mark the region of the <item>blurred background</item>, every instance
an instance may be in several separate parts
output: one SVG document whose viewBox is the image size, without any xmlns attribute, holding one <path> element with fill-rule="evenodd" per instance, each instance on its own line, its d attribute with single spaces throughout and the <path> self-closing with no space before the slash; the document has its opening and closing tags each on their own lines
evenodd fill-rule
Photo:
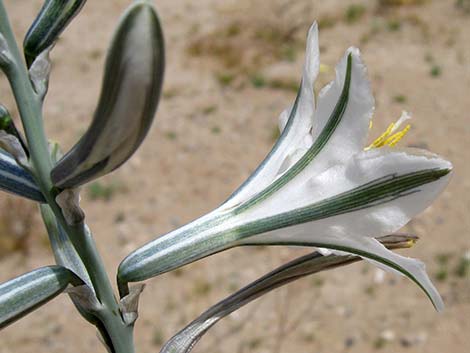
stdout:
<svg viewBox="0 0 470 353">
<path fill-rule="evenodd" d="M 301 75 L 306 33 L 313 20 L 319 21 L 321 60 L 326 65 L 316 84 L 317 90 L 334 77 L 334 66 L 348 46 L 359 46 L 367 65 L 377 105 L 370 140 L 378 135 L 405 110 L 413 113 L 412 129 L 400 145 L 429 149 L 454 162 L 455 172 L 450 186 L 431 207 L 404 228 L 422 238 L 415 247 L 402 253 L 422 259 L 446 303 L 446 310 L 439 315 L 418 287 L 402 277 L 381 273 L 369 264 L 360 263 L 300 280 L 263 297 L 222 321 L 198 345 L 194 352 L 220 353 L 369 352 L 468 352 L 470 348 L 470 171 L 468 145 L 470 138 L 470 0 L 381 0 L 331 1 L 244 0 L 218 1 L 160 0 L 156 3 L 166 35 L 167 67 L 163 95 L 154 125 L 139 152 L 117 172 L 82 188 L 82 205 L 112 278 L 120 261 L 134 248 L 205 213 L 220 204 L 257 166 L 278 136 L 277 115 L 293 101 Z M 136 326 L 137 352 L 156 352 L 167 339 L 209 306 L 268 271 L 308 251 L 308 249 L 258 247 L 230 250 L 149 281 L 141 301 L 140 317 Z M 88 126 L 98 98 L 105 52 L 117 20 L 129 0 L 90 1 L 58 42 L 52 54 L 53 70 L 45 110 L 45 122 L 50 138 L 60 142 L 65 151 L 74 144 Z M 66 295 L 62 295 L 29 316 L 0 332 L 0 353 L 52 352 L 104 352 L 91 327 L 80 318 Z M 34 203 L 0 194 L 0 280 L 3 281 L 54 261 Z M 6 5 L 20 43 L 43 1 L 6 0 Z M 18 117 L 6 80 L 0 76 L 0 100 Z"/>
</svg>

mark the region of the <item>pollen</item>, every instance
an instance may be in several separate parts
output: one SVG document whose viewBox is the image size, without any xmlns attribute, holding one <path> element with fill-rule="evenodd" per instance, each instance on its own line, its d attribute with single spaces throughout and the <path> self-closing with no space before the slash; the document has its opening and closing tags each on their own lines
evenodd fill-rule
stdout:
<svg viewBox="0 0 470 353">
<path fill-rule="evenodd" d="M 324 64 L 320 64 L 319 69 L 320 73 L 327 73 L 331 72 L 331 66 Z"/>
<path fill-rule="evenodd" d="M 407 124 L 402 130 L 397 131 L 402 123 L 410 118 L 409 113 L 403 112 L 399 120 L 396 122 L 389 125 L 385 132 L 372 142 L 373 143 L 364 149 L 366 150 L 388 146 L 393 147 L 406 135 L 411 128 L 411 124 Z"/>
<path fill-rule="evenodd" d="M 404 129 L 390 136 L 384 143 L 384 145 L 388 145 L 392 147 L 396 145 L 408 132 L 410 130 L 411 126 L 409 123 Z"/>
<path fill-rule="evenodd" d="M 418 239 L 411 239 L 407 241 L 404 246 L 406 248 L 410 248 L 414 246 L 416 244 L 417 240 Z"/>
</svg>

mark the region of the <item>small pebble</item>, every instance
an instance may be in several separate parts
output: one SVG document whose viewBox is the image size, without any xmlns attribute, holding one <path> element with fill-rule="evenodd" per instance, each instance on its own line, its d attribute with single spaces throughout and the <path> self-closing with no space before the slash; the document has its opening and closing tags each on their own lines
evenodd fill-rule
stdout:
<svg viewBox="0 0 470 353">
<path fill-rule="evenodd" d="M 395 335 L 394 331 L 390 330 L 385 330 L 381 332 L 380 337 L 382 339 L 387 342 L 390 342 L 394 340 L 395 339 Z"/>
<path fill-rule="evenodd" d="M 424 331 L 415 335 L 409 335 L 405 336 L 400 339 L 400 344 L 404 347 L 410 347 L 422 344 L 426 342 L 427 340 L 427 335 Z"/>
<path fill-rule="evenodd" d="M 376 269 L 374 273 L 373 282 L 376 284 L 381 284 L 384 282 L 385 276 L 386 275 L 385 271 L 384 271 L 380 269 Z"/>
<path fill-rule="evenodd" d="M 353 337 L 347 337 L 344 342 L 345 347 L 347 348 L 351 348 L 356 343 L 356 339 Z"/>
</svg>

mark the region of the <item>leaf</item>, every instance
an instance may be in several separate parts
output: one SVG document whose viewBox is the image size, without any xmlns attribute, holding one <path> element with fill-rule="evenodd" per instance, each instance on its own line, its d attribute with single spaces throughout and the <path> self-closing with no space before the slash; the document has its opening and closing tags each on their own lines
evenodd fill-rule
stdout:
<svg viewBox="0 0 470 353">
<path fill-rule="evenodd" d="M 100 99 L 91 124 L 85 134 L 77 143 L 57 164 L 51 172 L 51 177 L 54 185 L 60 188 L 70 188 L 80 185 L 114 170 L 127 160 L 139 147 L 151 126 L 157 107 L 162 87 L 164 67 L 164 49 L 163 36 L 158 17 L 152 6 L 148 2 L 137 1 L 130 6 L 123 16 L 113 38 L 107 57 Z"/>
<path fill-rule="evenodd" d="M 69 284 L 78 285 L 82 283 L 74 274 L 65 268 L 60 266 L 49 266 L 34 270 L 6 282 L 0 284 L 0 329 L 5 327 L 46 303 L 62 292 Z"/>
<path fill-rule="evenodd" d="M 36 58 L 45 50 L 56 42 L 59 36 L 70 22 L 79 12 L 87 0 L 46 0 L 39 13 L 26 34 L 23 45 L 26 62 L 29 68 Z"/>
<path fill-rule="evenodd" d="M 165 344 L 160 353 L 189 353 L 206 332 L 219 321 L 223 318 L 247 304 L 267 293 L 273 290 L 303 277 L 334 268 L 347 265 L 362 259 L 352 255 L 332 255 L 324 256 L 320 253 L 316 251 L 307 255 L 298 258 L 276 269 L 253 282 L 216 304 L 203 313 L 175 335 Z M 383 237 L 378 240 L 389 249 L 393 249 L 411 246 L 417 238 L 410 235 L 401 235 L 397 234 Z"/>
<path fill-rule="evenodd" d="M 62 227 L 58 225 L 55 217 L 52 211 L 48 205 L 41 205 L 40 209 L 43 220 L 46 227 L 53 252 L 57 264 L 62 266 L 74 272 L 79 278 L 91 288 L 93 288 L 90 278 L 82 261 Z"/>
<path fill-rule="evenodd" d="M 94 289 L 90 278 L 84 264 L 76 251 L 67 235 L 61 226 L 57 222 L 55 217 L 52 211 L 48 205 L 40 205 L 40 209 L 43 220 L 47 230 L 52 250 L 57 264 L 69 269 L 85 283 L 88 291 L 94 294 Z M 96 316 L 85 308 L 75 296 L 69 292 L 72 301 L 82 316 L 89 322 L 98 327 L 98 329 L 102 328 L 102 324 Z M 91 236 L 88 232 L 86 236 Z"/>
<path fill-rule="evenodd" d="M 46 201 L 36 182 L 30 173 L 20 166 L 11 155 L 1 149 L 0 150 L 0 189 L 10 193 L 18 195 L 42 203 Z"/>
</svg>

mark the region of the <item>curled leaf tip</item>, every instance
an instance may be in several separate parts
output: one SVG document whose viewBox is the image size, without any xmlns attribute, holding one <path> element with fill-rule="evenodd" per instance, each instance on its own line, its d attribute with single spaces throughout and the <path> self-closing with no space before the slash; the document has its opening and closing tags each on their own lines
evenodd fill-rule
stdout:
<svg viewBox="0 0 470 353">
<path fill-rule="evenodd" d="M 88 312 L 93 313 L 98 311 L 101 307 L 101 305 L 96 297 L 95 293 L 92 288 L 85 284 L 78 286 L 74 287 L 70 287 L 65 290 L 66 293 L 70 295 L 72 299 L 76 302 L 84 309 Z"/>
<path fill-rule="evenodd" d="M 60 206 L 63 215 L 68 225 L 73 226 L 80 224 L 84 221 L 85 215 L 79 204 L 80 200 L 80 191 L 77 187 L 73 189 L 66 189 L 64 190 L 56 196 L 56 203 Z"/>
<path fill-rule="evenodd" d="M 49 54 L 51 49 L 50 47 L 43 51 L 36 57 L 29 70 L 29 76 L 33 86 L 34 90 L 41 101 L 43 101 L 46 94 L 48 90 L 50 71 L 51 71 L 51 63 Z"/>
<path fill-rule="evenodd" d="M 122 316 L 125 323 L 129 326 L 134 324 L 138 317 L 138 307 L 140 296 L 143 291 L 145 287 L 145 284 L 138 284 L 131 287 L 129 293 L 124 297 L 120 301 L 120 307 Z"/>
</svg>

